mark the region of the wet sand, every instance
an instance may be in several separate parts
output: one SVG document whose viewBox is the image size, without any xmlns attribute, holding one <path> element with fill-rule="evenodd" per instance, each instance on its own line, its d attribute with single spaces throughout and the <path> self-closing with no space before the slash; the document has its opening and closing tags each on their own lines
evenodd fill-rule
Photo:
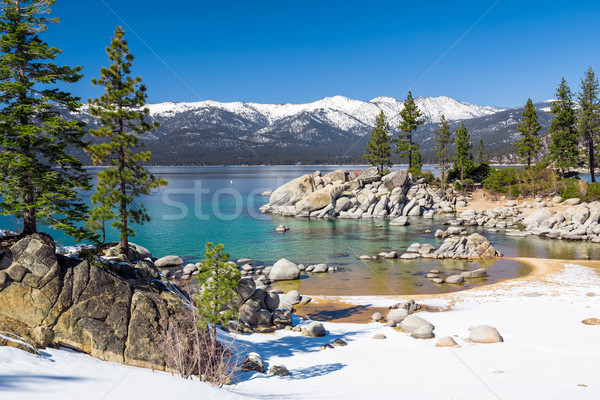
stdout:
<svg viewBox="0 0 600 400">
<path fill-rule="evenodd" d="M 406 299 L 410 298 L 418 301 L 435 300 L 448 300 L 448 305 L 443 307 L 424 305 L 422 311 L 434 312 L 450 311 L 453 305 L 461 301 L 464 296 L 475 295 L 479 292 L 485 292 L 486 296 L 493 298 L 497 292 L 505 292 L 517 287 L 530 286 L 533 293 L 536 285 L 547 283 L 556 283 L 550 278 L 560 273 L 570 264 L 582 265 L 594 269 L 600 276 L 600 260 L 561 260 L 519 257 L 511 259 L 526 264 L 531 267 L 531 272 L 525 276 L 503 280 L 495 283 L 469 288 L 458 292 L 446 293 L 419 294 L 404 296 L 388 295 L 360 296 L 360 301 L 364 302 L 372 299 L 374 303 L 378 303 L 382 300 L 389 300 L 390 304 L 402 298 Z M 369 323 L 373 313 L 380 312 L 384 318 L 388 311 L 387 307 L 352 304 L 357 298 L 353 296 L 316 296 L 311 303 L 305 306 L 297 307 L 297 314 L 301 316 L 307 316 L 313 320 L 331 322 Z"/>
</svg>

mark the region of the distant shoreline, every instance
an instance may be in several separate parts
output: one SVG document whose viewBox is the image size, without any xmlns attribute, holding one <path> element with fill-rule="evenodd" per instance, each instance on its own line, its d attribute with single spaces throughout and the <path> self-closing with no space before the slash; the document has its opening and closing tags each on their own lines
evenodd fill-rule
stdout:
<svg viewBox="0 0 600 400">
<path fill-rule="evenodd" d="M 148 165 L 143 167 L 152 168 L 179 168 L 202 167 L 371 167 L 367 164 L 299 164 L 301 165 L 293 164 L 222 164 L 200 165 Z M 526 164 L 490 164 L 491 167 L 522 167 Z M 106 166 L 94 166 L 87 165 L 83 168 L 109 168 Z M 396 164 L 391 168 L 398 167 L 403 167 L 408 168 L 408 164 Z M 424 166 L 436 166 L 436 164 L 424 164 Z"/>
</svg>

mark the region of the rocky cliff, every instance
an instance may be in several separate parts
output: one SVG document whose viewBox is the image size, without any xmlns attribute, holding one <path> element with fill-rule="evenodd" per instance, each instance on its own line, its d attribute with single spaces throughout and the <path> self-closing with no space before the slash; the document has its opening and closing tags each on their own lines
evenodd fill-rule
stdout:
<svg viewBox="0 0 600 400">
<path fill-rule="evenodd" d="M 70 258 L 55 254 L 55 244 L 49 235 L 39 233 L 21 239 L 0 257 L 0 320 L 14 321 L 30 330 L 30 336 L 37 346 L 44 347 L 53 343 L 70 347 L 100 359 L 149 368 L 165 369 L 165 360 L 158 348 L 158 334 L 168 326 L 172 316 L 183 313 L 188 305 L 168 284 L 161 281 L 153 264 L 142 260 L 130 266 L 124 264 L 126 275 L 94 266 L 84 260 Z"/>
</svg>

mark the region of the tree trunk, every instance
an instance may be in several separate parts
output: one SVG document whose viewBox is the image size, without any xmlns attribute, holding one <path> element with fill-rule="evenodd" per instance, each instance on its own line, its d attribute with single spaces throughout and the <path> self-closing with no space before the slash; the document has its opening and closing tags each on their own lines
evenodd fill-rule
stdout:
<svg viewBox="0 0 600 400">
<path fill-rule="evenodd" d="M 596 182 L 595 177 L 594 148 L 594 144 L 592 139 L 591 138 L 588 142 L 589 159 L 590 169 L 591 181 L 592 183 Z"/>
<path fill-rule="evenodd" d="M 35 210 L 33 209 L 29 209 L 24 212 L 24 226 L 23 231 L 24 235 L 30 235 L 37 232 L 37 222 L 35 216 Z"/>
<path fill-rule="evenodd" d="M 409 156 L 409 160 L 408 165 L 410 170 L 412 167 L 412 134 L 410 131 L 408 134 L 408 139 L 409 143 L 408 146 Z"/>
<path fill-rule="evenodd" d="M 445 165 L 442 165 L 442 174 L 441 176 L 443 188 L 443 189 L 445 193 L 446 185 L 445 169 Z"/>
<path fill-rule="evenodd" d="M 126 192 L 126 183 L 123 177 L 123 171 L 125 167 L 124 150 L 122 146 L 119 151 L 119 166 L 120 188 L 120 192 L 121 196 L 120 205 L 121 231 L 121 246 L 127 256 L 129 248 L 128 244 L 127 221 L 127 204 L 125 200 Z"/>
</svg>

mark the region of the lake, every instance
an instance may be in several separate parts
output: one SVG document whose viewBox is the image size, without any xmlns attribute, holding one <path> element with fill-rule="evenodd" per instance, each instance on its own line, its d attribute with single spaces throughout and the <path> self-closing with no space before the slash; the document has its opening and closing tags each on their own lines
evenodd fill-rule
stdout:
<svg viewBox="0 0 600 400">
<path fill-rule="evenodd" d="M 260 193 L 273 189 L 305 173 L 312 173 L 317 169 L 325 173 L 341 167 L 335 166 L 228 166 L 222 167 L 154 167 L 149 169 L 156 175 L 168 179 L 169 185 L 141 199 L 152 218 L 151 222 L 143 226 L 134 226 L 138 235 L 130 240 L 146 247 L 157 257 L 172 254 L 179 255 L 187 261 L 197 261 L 203 258 L 206 242 L 223 243 L 233 259 L 244 257 L 270 264 L 283 257 L 298 263 L 325 263 L 340 268 L 338 273 L 321 275 L 279 285 L 284 289 L 294 288 L 309 294 L 385 294 L 445 292 L 488 283 L 525 274 L 529 271 L 528 267 L 515 261 L 503 259 L 474 262 L 426 260 L 407 261 L 403 260 L 359 261 L 358 257 L 364 254 L 375 255 L 382 251 L 404 251 L 411 243 L 430 243 L 437 247 L 443 242 L 425 231 L 435 232 L 448 217 L 438 216 L 432 221 L 412 217 L 410 227 L 390 226 L 388 220 L 311 220 L 261 214 L 258 209 L 269 200 Z M 506 257 L 518 256 L 577 259 L 581 253 L 594 257 L 600 257 L 599 247 L 587 243 L 558 241 L 538 238 L 515 238 L 470 227 L 470 231 L 483 233 Z M 477 268 L 481 265 L 489 269 L 490 277 L 463 286 L 435 285 L 425 278 L 427 271 L 435 268 L 446 274 Z M 14 218 L 0 216 L 0 228 L 16 230 L 20 228 Z M 75 243 L 59 232 L 52 231 L 51 234 L 59 244 L 67 245 Z M 108 232 L 108 241 L 118 241 L 118 233 L 111 228 Z M 283 234 L 274 231 L 279 224 L 285 224 L 291 230 Z M 351 172 L 364 166 L 345 167 Z M 91 193 L 83 193 L 87 202 Z M 433 170 L 433 166 L 426 166 L 424 170 Z M 99 170 L 91 168 L 90 173 L 95 173 Z"/>
</svg>

